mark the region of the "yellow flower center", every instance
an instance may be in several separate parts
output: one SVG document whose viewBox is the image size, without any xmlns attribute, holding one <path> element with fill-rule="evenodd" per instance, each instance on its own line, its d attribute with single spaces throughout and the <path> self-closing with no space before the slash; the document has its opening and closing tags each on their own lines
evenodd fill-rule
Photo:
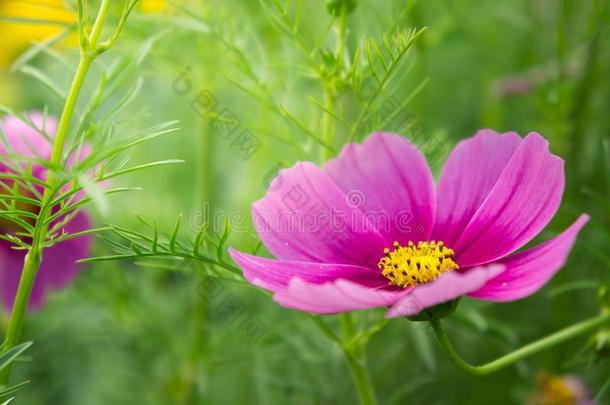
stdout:
<svg viewBox="0 0 610 405">
<path fill-rule="evenodd" d="M 384 249 L 385 257 L 380 259 L 378 266 L 382 272 L 383 276 L 387 278 L 390 284 L 403 288 L 426 283 L 434 280 L 444 273 L 459 268 L 459 267 L 452 259 L 455 253 L 452 249 L 445 247 L 442 241 L 420 242 L 416 245 L 410 241 L 407 246 L 401 246 L 398 242 L 394 242 L 394 250 L 388 248 Z"/>
</svg>

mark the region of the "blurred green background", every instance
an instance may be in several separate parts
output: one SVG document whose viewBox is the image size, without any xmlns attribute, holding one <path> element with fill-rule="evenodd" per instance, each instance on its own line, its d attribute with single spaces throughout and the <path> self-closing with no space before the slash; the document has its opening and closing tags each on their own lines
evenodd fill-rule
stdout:
<svg viewBox="0 0 610 405">
<path fill-rule="evenodd" d="M 348 19 L 347 52 L 352 63 L 370 37 L 383 46 L 383 35 L 427 27 L 395 70 L 379 98 L 394 103 L 397 114 L 410 117 L 410 127 L 385 122 L 383 102 L 377 104 L 356 135 L 358 141 L 374 130 L 399 131 L 422 146 L 437 173 L 454 143 L 486 127 L 500 131 L 539 132 L 550 140 L 552 151 L 566 160 L 567 186 L 560 212 L 538 240 L 556 235 L 584 211 L 593 217 L 576 243 L 567 266 L 539 294 L 519 302 L 493 305 L 465 299 L 446 325 L 457 346 L 466 358 L 479 363 L 596 313 L 596 287 L 610 280 L 610 46 L 610 7 L 605 0 L 462 0 L 390 1 L 358 0 Z M 319 145 L 291 118 L 320 134 L 325 115 L 308 97 L 323 103 L 323 89 L 316 73 L 329 67 L 323 50 L 335 50 L 336 29 L 327 32 L 330 16 L 324 0 L 277 2 L 286 8 L 289 22 L 300 16 L 297 37 L 282 25 L 283 16 L 272 0 L 178 1 L 144 3 L 131 18 L 118 44 L 95 65 L 82 95 L 89 96 L 106 67 L 119 60 L 132 67 L 105 105 L 108 110 L 141 80 L 141 89 L 121 116 L 130 118 L 128 130 L 177 119 L 179 131 L 139 147 L 128 157 L 130 164 L 173 158 L 186 160 L 183 164 L 152 169 L 116 180 L 119 185 L 141 186 L 144 191 L 111 197 L 110 211 L 105 216 L 90 207 L 99 224 L 107 222 L 146 232 L 136 213 L 170 231 L 178 215 L 183 214 L 182 238 L 192 237 L 204 219 L 229 217 L 233 227 L 229 245 L 254 250 L 258 241 L 250 223 L 249 203 L 262 197 L 274 172 L 299 160 L 321 161 Z M 89 264 L 69 289 L 51 294 L 47 307 L 29 317 L 24 335 L 36 343 L 28 353 L 32 360 L 18 365 L 16 379 L 33 381 L 20 392 L 15 404 L 189 404 L 216 403 L 301 404 L 355 403 L 356 397 L 339 349 L 328 342 L 306 315 L 280 308 L 259 290 L 223 280 L 213 292 L 198 274 L 198 266 L 187 262 L 156 263 L 127 261 Z M 592 350 L 592 337 L 573 340 L 490 377 L 474 378 L 457 370 L 443 358 L 427 325 L 393 319 L 369 344 L 367 354 L 380 404 L 524 404 L 534 391 L 540 373 L 580 375 L 595 395 L 610 384 L 608 358 Z M 42 10 L 30 1 L 0 0 L 0 56 L 0 102 L 18 111 L 43 110 L 59 115 L 62 103 L 33 76 L 9 67 L 32 44 L 57 33 L 57 21 L 70 22 L 74 15 L 63 10 L 63 1 L 47 2 Z M 261 144 L 250 157 L 213 128 L 214 114 L 202 114 L 201 100 L 212 95 L 217 103 L 217 113 L 226 108 Z M 28 63 L 67 87 L 73 72 L 44 51 Z M 363 105 L 349 86 L 338 90 L 337 106 L 350 125 Z M 75 66 L 77 53 L 75 40 L 69 36 L 52 48 Z M 349 138 L 349 128 L 335 121 L 333 146 L 337 151 Z M 226 318 L 227 297 L 238 300 L 243 310 L 236 320 Z M 255 318 L 264 331 L 253 337 L 239 326 Z M 382 317 L 382 310 L 357 314 L 361 324 Z M 112 251 L 103 240 L 97 240 L 94 255 L 104 255 Z M 300 49 L 299 39 L 308 50 L 324 39 L 313 57 Z M 610 403 L 610 392 L 602 393 L 601 403 Z"/>
</svg>

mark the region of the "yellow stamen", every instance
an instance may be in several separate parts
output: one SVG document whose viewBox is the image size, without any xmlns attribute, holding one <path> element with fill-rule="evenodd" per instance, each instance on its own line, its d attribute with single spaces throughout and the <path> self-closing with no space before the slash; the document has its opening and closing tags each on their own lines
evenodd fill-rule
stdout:
<svg viewBox="0 0 610 405">
<path fill-rule="evenodd" d="M 410 241 L 407 246 L 401 246 L 398 242 L 394 242 L 394 250 L 384 249 L 385 257 L 380 259 L 378 266 L 382 272 L 383 276 L 387 278 L 390 284 L 404 288 L 429 282 L 434 280 L 444 273 L 459 268 L 459 267 L 452 259 L 455 253 L 452 249 L 447 248 L 442 241 L 420 242 L 416 245 Z"/>
</svg>

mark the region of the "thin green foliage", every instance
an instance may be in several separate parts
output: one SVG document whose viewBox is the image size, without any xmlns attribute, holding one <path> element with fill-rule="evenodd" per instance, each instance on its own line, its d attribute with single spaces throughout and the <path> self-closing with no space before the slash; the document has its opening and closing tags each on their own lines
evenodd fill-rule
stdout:
<svg viewBox="0 0 610 405">
<path fill-rule="evenodd" d="M 157 224 L 138 216 L 140 223 L 150 230 L 150 234 L 114 225 L 109 225 L 100 230 L 106 231 L 100 236 L 117 254 L 87 258 L 80 262 L 87 263 L 124 260 L 165 259 L 192 262 L 199 262 L 214 266 L 237 276 L 241 280 L 241 271 L 226 260 L 227 245 L 230 235 L 230 227 L 227 221 L 221 234 L 215 234 L 208 230 L 206 225 L 202 225 L 193 238 L 180 238 L 183 216 L 179 215 L 171 232 L 165 232 L 159 229 Z M 183 264 L 176 264 L 175 269 L 182 269 Z M 202 270 L 208 267 L 203 265 Z"/>
</svg>

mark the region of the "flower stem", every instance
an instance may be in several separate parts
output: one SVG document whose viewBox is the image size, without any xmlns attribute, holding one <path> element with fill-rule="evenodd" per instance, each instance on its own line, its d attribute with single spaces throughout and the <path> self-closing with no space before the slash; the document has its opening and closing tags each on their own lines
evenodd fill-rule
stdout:
<svg viewBox="0 0 610 405">
<path fill-rule="evenodd" d="M 192 348 L 187 363 L 188 374 L 185 383 L 185 394 L 182 398 L 181 404 L 194 404 L 203 403 L 200 397 L 203 390 L 203 384 L 206 372 L 204 358 L 206 347 L 205 330 L 208 313 L 208 302 L 198 294 L 198 288 L 203 279 L 197 276 L 193 288 L 194 302 L 192 310 Z M 197 120 L 196 137 L 195 141 L 197 153 L 196 180 L 194 187 L 196 191 L 195 200 L 195 209 L 201 211 L 201 222 L 197 226 L 206 227 L 207 215 L 212 216 L 215 189 L 210 181 L 214 176 L 214 145 L 212 137 L 205 120 Z M 199 274 L 206 274 L 208 264 L 202 263 L 197 263 Z M 202 70 L 201 81 L 205 83 L 207 78 L 207 72 Z"/>
<path fill-rule="evenodd" d="M 331 84 L 324 84 L 324 107 L 327 112 L 324 113 L 323 120 L 323 126 L 324 142 L 326 146 L 333 146 L 333 135 L 334 129 L 332 113 L 335 111 L 335 92 L 333 89 Z M 324 147 L 322 150 L 322 161 L 328 161 L 332 156 L 332 149 L 328 147 Z"/>
<path fill-rule="evenodd" d="M 2 346 L 5 350 L 13 348 L 19 343 L 32 290 L 42 259 L 43 249 L 42 245 L 46 238 L 48 230 L 47 217 L 51 211 L 50 202 L 53 200 L 57 183 L 57 176 L 54 170 L 48 170 L 45 189 L 42 198 L 41 206 L 33 233 L 31 246 L 25 258 L 20 280 L 12 311 L 10 315 L 5 338 Z M 95 56 L 81 50 L 80 60 L 67 96 L 54 139 L 50 160 L 51 166 L 61 165 L 67 135 L 81 89 L 88 71 Z M 92 49 L 96 46 L 110 6 L 110 0 L 102 0 L 89 40 Z M 0 375 L 0 387 L 9 384 L 11 369 L 9 365 Z"/>
<path fill-rule="evenodd" d="M 7 328 L 5 340 L 2 347 L 7 350 L 16 346 L 20 338 L 20 335 L 31 292 L 33 285 L 41 259 L 41 253 L 39 249 L 31 249 L 25 257 L 23 269 L 17 293 Z M 6 382 L 3 378 L 0 382 L 0 386 Z"/>
<path fill-rule="evenodd" d="M 374 388 L 367 367 L 365 352 L 365 345 L 366 340 L 354 340 L 357 333 L 354 327 L 350 313 L 345 313 L 341 315 L 342 340 L 327 323 L 318 316 L 314 315 L 309 315 L 316 324 L 324 335 L 339 346 L 349 368 L 358 396 L 360 405 L 376 405 L 377 403 Z"/>
<path fill-rule="evenodd" d="M 341 6 L 339 18 L 338 31 L 338 40 L 337 44 L 336 57 L 339 69 L 345 69 L 345 59 L 344 57 L 346 49 L 347 35 L 347 30 L 348 16 L 349 12 L 347 8 L 346 2 L 343 2 Z"/>
<path fill-rule="evenodd" d="M 324 109 L 327 111 L 324 113 L 322 125 L 323 129 L 323 138 L 326 145 L 333 145 L 334 125 L 334 119 L 333 114 L 335 113 L 337 97 L 337 82 L 345 69 L 345 60 L 344 55 L 346 51 L 346 41 L 348 17 L 349 13 L 346 4 L 341 4 L 338 26 L 338 33 L 336 51 L 335 57 L 336 63 L 333 73 L 326 77 L 323 77 L 322 84 L 324 95 Z M 322 160 L 327 162 L 332 156 L 332 148 L 325 147 L 322 151 Z"/>
<path fill-rule="evenodd" d="M 84 80 L 92 62 L 92 57 L 84 55 L 81 57 L 74 76 L 59 122 L 53 145 L 50 162 L 56 164 L 60 163 L 63 155 L 64 147 L 70 124 Z M 55 183 L 55 176 L 54 171 L 50 171 L 46 182 Z M 45 189 L 46 194 L 52 192 L 51 187 Z"/>
<path fill-rule="evenodd" d="M 430 321 L 430 323 L 439 342 L 446 355 L 456 366 L 464 371 L 474 375 L 485 375 L 494 373 L 507 367 L 525 358 L 572 338 L 590 331 L 603 324 L 610 321 L 610 312 L 608 312 L 570 326 L 532 343 L 526 345 L 510 353 L 483 365 L 477 366 L 467 363 L 456 351 L 451 343 L 444 327 L 439 319 Z"/>
<path fill-rule="evenodd" d="M 363 405 L 373 405 L 377 403 L 374 390 L 367 367 L 364 343 L 360 343 L 348 346 L 342 342 L 341 347 L 347 364 L 350 370 L 351 376 L 356 388 L 360 404 Z M 344 342 L 352 342 L 355 335 L 355 330 L 350 313 L 345 313 L 341 315 L 341 324 L 344 337 Z"/>
<path fill-rule="evenodd" d="M 350 369 L 353 381 L 356 387 L 359 399 L 360 405 L 374 405 L 377 403 L 373 387 L 367 367 L 365 355 L 363 350 L 357 354 L 351 353 L 350 351 L 344 350 L 345 359 Z"/>
</svg>

